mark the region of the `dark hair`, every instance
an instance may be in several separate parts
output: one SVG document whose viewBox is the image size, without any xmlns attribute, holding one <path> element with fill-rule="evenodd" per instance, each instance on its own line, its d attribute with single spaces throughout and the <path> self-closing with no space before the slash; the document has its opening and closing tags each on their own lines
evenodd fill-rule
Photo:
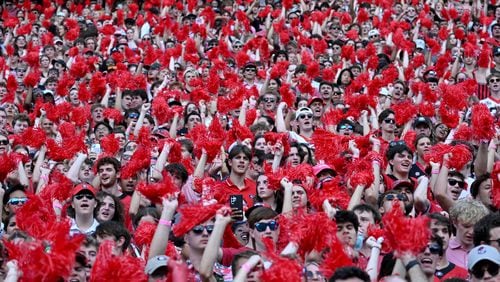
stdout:
<svg viewBox="0 0 500 282">
<path fill-rule="evenodd" d="M 259 222 L 261 220 L 272 219 L 278 216 L 278 212 L 277 214 L 273 209 L 266 207 L 258 207 L 253 210 L 248 216 L 248 222 L 249 228 L 253 229 L 255 227 L 255 223 Z"/>
<path fill-rule="evenodd" d="M 357 204 L 352 210 L 353 212 L 357 211 L 362 212 L 368 212 L 372 213 L 375 223 L 379 223 L 381 220 L 381 215 L 379 211 L 373 206 L 368 204 Z"/>
<path fill-rule="evenodd" d="M 418 135 L 417 135 L 414 142 L 414 146 L 416 149 L 418 142 L 421 140 L 419 139 L 427 138 L 432 141 L 430 136 L 423 133 L 422 133 Z"/>
<path fill-rule="evenodd" d="M 452 170 L 454 171 L 449 171 L 448 173 L 448 177 L 455 177 L 460 178 L 463 182 L 465 179 L 465 178 L 463 174 L 458 171 L 456 171 Z"/>
<path fill-rule="evenodd" d="M 193 140 L 187 139 L 182 139 L 178 141 L 180 143 L 181 147 L 184 146 L 188 152 L 192 154 L 194 149 L 194 145 L 192 141 Z"/>
<path fill-rule="evenodd" d="M 112 221 L 105 221 L 107 222 L 100 223 L 96 229 L 95 235 L 98 236 L 103 237 L 107 235 L 112 235 L 117 240 L 119 240 L 122 236 L 124 239 L 124 243 L 122 247 L 122 251 L 126 250 L 130 244 L 131 239 L 131 235 L 123 224 L 118 222 Z"/>
<path fill-rule="evenodd" d="M 275 195 L 276 210 L 275 208 L 276 213 L 277 213 L 281 214 L 283 205 L 283 200 L 284 196 L 282 188 L 274 191 Z M 256 188 L 254 202 L 255 203 L 262 203 L 263 201 L 263 199 L 259 196 L 257 190 L 257 186 Z M 256 179 L 257 180 L 260 176 L 264 175 L 265 176 L 267 175 L 263 173 L 259 173 Z"/>
<path fill-rule="evenodd" d="M 300 162 L 302 163 L 306 155 L 301 149 L 299 145 L 299 143 L 294 141 L 295 142 L 290 143 L 290 150 L 293 147 L 297 148 L 298 153 L 300 158 Z"/>
<path fill-rule="evenodd" d="M 390 146 L 386 153 L 386 156 L 387 160 L 391 160 L 394 159 L 395 155 L 399 153 L 407 152 L 411 155 L 413 156 L 413 151 L 405 144 L 395 144 L 397 145 Z M 391 167 L 392 169 L 392 164 Z"/>
<path fill-rule="evenodd" d="M 231 263 L 231 266 L 233 277 L 235 277 L 239 269 L 237 269 L 237 265 L 239 260 L 242 259 L 248 259 L 254 255 L 259 255 L 259 253 L 253 250 L 245 250 L 245 251 L 238 253 L 235 255 L 234 256 Z"/>
<path fill-rule="evenodd" d="M 157 209 L 153 207 L 144 207 L 146 208 L 141 208 L 134 217 L 133 221 L 133 225 L 136 227 L 137 227 L 142 217 L 149 215 L 153 217 L 158 220 L 160 217 L 160 215 Z"/>
<path fill-rule="evenodd" d="M 103 125 L 108 129 L 109 133 L 112 133 L 113 129 L 112 128 L 107 122 L 102 121 L 97 123 L 96 123 L 94 127 L 94 135 L 96 132 L 98 127 L 102 125 Z"/>
<path fill-rule="evenodd" d="M 431 242 L 433 242 L 437 243 L 440 247 L 439 256 L 442 256 L 444 252 L 444 243 L 442 238 L 438 236 L 434 235 L 431 238 Z"/>
<path fill-rule="evenodd" d="M 120 199 L 112 194 L 108 193 L 104 191 L 99 191 L 96 196 L 97 202 L 97 206 L 95 210 L 95 216 L 97 219 L 97 214 L 99 210 L 102 205 L 105 198 L 108 197 L 112 198 L 115 206 L 115 211 L 112 219 L 110 220 L 115 221 L 120 223 L 124 223 L 124 209 L 122 204 L 120 201 Z"/>
<path fill-rule="evenodd" d="M 104 157 L 98 160 L 96 165 L 97 171 L 98 171 L 100 167 L 104 165 L 111 164 L 114 168 L 117 173 L 119 172 L 121 168 L 121 164 L 120 163 L 116 158 L 112 157 Z"/>
<path fill-rule="evenodd" d="M 451 237 L 452 231 L 452 225 L 450 219 L 441 214 L 436 212 L 437 213 L 428 214 L 427 216 L 432 220 L 436 220 L 437 222 L 437 224 L 446 226 L 448 229 L 448 233 Z"/>
<path fill-rule="evenodd" d="M 354 78 L 354 76 L 352 72 L 349 68 L 345 68 L 347 69 L 343 69 L 340 73 L 337 80 L 336 84 L 338 85 L 342 85 L 342 76 L 345 72 L 349 73 L 349 75 L 352 81 Z M 336 44 L 334 41 L 334 45 Z"/>
<path fill-rule="evenodd" d="M 179 163 L 169 163 L 164 169 L 172 175 L 178 176 L 182 180 L 182 184 L 185 184 L 188 179 L 189 174 L 184 165 L 183 165 Z"/>
<path fill-rule="evenodd" d="M 15 126 L 16 122 L 20 121 L 21 122 L 27 122 L 29 127 L 30 125 L 31 127 L 31 123 L 29 118 L 27 114 L 22 113 L 20 114 L 16 114 L 13 119 L 12 122 L 12 126 Z"/>
<path fill-rule="evenodd" d="M 230 160 L 232 159 L 239 154 L 242 153 L 249 159 L 251 159 L 252 155 L 251 150 L 245 145 L 237 144 L 239 145 L 235 145 L 230 151 L 228 155 L 228 160 Z"/>
<path fill-rule="evenodd" d="M 349 267 L 345 267 L 337 268 L 333 275 L 330 277 L 329 282 L 334 282 L 340 280 L 346 280 L 352 278 L 357 278 L 363 281 L 364 282 L 369 282 L 371 281 L 369 276 L 366 272 L 361 269 L 357 267 L 351 266 L 347 266 Z"/>
<path fill-rule="evenodd" d="M 356 232 L 358 232 L 359 224 L 358 218 L 356 214 L 352 211 L 340 210 L 335 215 L 335 220 L 337 224 L 342 223 L 352 223 L 354 226 Z"/>
<path fill-rule="evenodd" d="M 380 194 L 377 201 L 379 209 L 383 204 L 386 196 L 389 195 L 397 195 L 398 193 L 398 191 L 397 191 L 393 189 L 389 190 L 386 190 L 384 193 Z"/>
<path fill-rule="evenodd" d="M 200 113 L 197 112 L 197 111 L 193 111 L 191 112 L 185 116 L 184 121 L 185 126 L 187 124 L 190 117 L 194 115 L 199 117 L 201 121 L 201 117 Z"/>
<path fill-rule="evenodd" d="M 483 217 L 474 225 L 473 234 L 473 241 L 475 247 L 484 243 L 489 244 L 490 236 L 490 231 L 495 228 L 500 227 L 500 212 L 494 212 L 496 213 L 491 213 Z"/>
<path fill-rule="evenodd" d="M 384 120 L 391 114 L 395 115 L 395 112 L 391 109 L 386 109 L 380 113 L 378 117 L 378 119 L 379 125 Z"/>
<path fill-rule="evenodd" d="M 146 90 L 144 89 L 138 89 L 134 90 L 134 96 L 139 96 L 143 101 L 147 101 L 148 100 L 148 96 Z"/>
<path fill-rule="evenodd" d="M 481 184 L 485 181 L 489 180 L 490 179 L 490 175 L 491 174 L 487 173 L 476 177 L 475 181 L 471 184 L 470 191 L 471 196 L 474 198 L 476 198 L 479 193 L 479 189 Z"/>
</svg>

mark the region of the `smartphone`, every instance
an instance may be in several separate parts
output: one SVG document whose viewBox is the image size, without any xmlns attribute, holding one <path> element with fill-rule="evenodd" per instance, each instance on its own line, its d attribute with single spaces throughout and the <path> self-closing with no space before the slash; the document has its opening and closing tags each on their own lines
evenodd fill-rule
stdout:
<svg viewBox="0 0 500 282">
<path fill-rule="evenodd" d="M 90 151 L 93 153 L 100 154 L 101 152 L 101 148 L 100 144 L 92 144 L 91 147 Z"/>
<path fill-rule="evenodd" d="M 231 195 L 230 198 L 230 205 L 231 209 L 236 209 L 239 211 L 241 211 L 241 215 L 240 215 L 237 217 L 232 217 L 236 220 L 241 221 L 244 219 L 243 216 L 243 196 L 240 194 L 236 195 Z"/>
</svg>

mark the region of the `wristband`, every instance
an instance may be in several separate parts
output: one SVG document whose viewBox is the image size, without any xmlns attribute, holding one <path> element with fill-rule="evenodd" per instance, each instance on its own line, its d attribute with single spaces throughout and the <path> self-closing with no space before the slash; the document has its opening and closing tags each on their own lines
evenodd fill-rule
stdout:
<svg viewBox="0 0 500 282">
<path fill-rule="evenodd" d="M 251 269 L 252 269 L 248 263 L 245 263 L 241 265 L 241 269 L 247 273 L 250 273 Z"/>
<path fill-rule="evenodd" d="M 62 205 L 58 203 L 54 203 L 53 206 L 53 207 L 58 209 L 62 209 Z"/>
<path fill-rule="evenodd" d="M 172 221 L 170 220 L 166 220 L 160 219 L 159 222 L 160 225 L 163 225 L 167 227 L 171 227 L 172 225 Z"/>
<path fill-rule="evenodd" d="M 420 263 L 416 260 L 413 260 L 411 261 L 407 264 L 406 264 L 405 268 L 408 273 L 410 269 L 419 264 Z"/>
<path fill-rule="evenodd" d="M 432 174 L 439 174 L 440 170 L 438 169 L 436 170 L 432 170 Z"/>
<path fill-rule="evenodd" d="M 492 142 L 489 146 L 488 149 L 492 150 L 496 150 L 497 149 L 497 145 L 496 144 Z"/>
<path fill-rule="evenodd" d="M 377 160 L 373 160 L 372 163 L 372 164 L 376 165 L 374 164 L 378 164 L 380 167 L 380 162 Z"/>
</svg>

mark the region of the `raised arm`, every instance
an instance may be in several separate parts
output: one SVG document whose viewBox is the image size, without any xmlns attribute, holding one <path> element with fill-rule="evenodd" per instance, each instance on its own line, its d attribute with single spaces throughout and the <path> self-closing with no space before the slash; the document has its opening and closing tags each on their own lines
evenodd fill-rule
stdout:
<svg viewBox="0 0 500 282">
<path fill-rule="evenodd" d="M 284 197 L 283 201 L 282 214 L 287 214 L 287 213 L 292 211 L 293 207 L 292 206 L 292 193 L 293 183 L 288 180 L 287 178 L 283 178 L 280 183 L 284 190 Z"/>
<path fill-rule="evenodd" d="M 177 193 L 174 195 L 169 195 L 163 199 L 163 207 L 160 219 L 151 243 L 148 259 L 156 256 L 165 254 L 165 251 L 168 244 L 168 240 L 172 224 L 172 220 L 178 205 L 177 197 Z"/>
<path fill-rule="evenodd" d="M 287 130 L 284 117 L 283 115 L 283 111 L 286 107 L 286 103 L 281 101 L 277 108 L 276 117 L 276 128 L 277 132 L 287 132 Z"/>
<path fill-rule="evenodd" d="M 66 177 L 70 179 L 73 183 L 77 183 L 79 179 L 78 180 L 78 176 L 81 166 L 84 162 L 87 157 L 87 155 L 83 153 L 78 153 L 77 157 L 66 174 Z"/>
<path fill-rule="evenodd" d="M 217 213 L 215 219 L 214 228 L 208 242 L 203 254 L 200 265 L 199 272 L 203 279 L 207 280 L 213 278 L 213 268 L 216 262 L 218 257 L 222 258 L 222 251 L 221 246 L 223 235 L 227 225 L 231 223 L 230 209 L 226 207 L 222 207 Z"/>
<path fill-rule="evenodd" d="M 443 161 L 436 183 L 435 187 L 435 191 L 434 191 L 436 199 L 443 209 L 443 210 L 448 211 L 454 204 L 453 200 L 448 196 L 447 190 L 447 184 L 448 174 L 449 170 L 448 165 L 449 154 L 445 154 Z"/>
</svg>

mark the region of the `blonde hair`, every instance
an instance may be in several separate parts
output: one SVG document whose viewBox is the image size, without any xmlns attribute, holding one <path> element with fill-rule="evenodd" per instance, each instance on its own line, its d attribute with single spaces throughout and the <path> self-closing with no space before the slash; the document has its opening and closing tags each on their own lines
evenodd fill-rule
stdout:
<svg viewBox="0 0 500 282">
<path fill-rule="evenodd" d="M 450 217 L 454 223 L 460 221 L 465 224 L 474 224 L 489 213 L 488 208 L 478 201 L 470 199 L 464 199 L 456 202 L 454 206 L 449 210 Z"/>
</svg>

